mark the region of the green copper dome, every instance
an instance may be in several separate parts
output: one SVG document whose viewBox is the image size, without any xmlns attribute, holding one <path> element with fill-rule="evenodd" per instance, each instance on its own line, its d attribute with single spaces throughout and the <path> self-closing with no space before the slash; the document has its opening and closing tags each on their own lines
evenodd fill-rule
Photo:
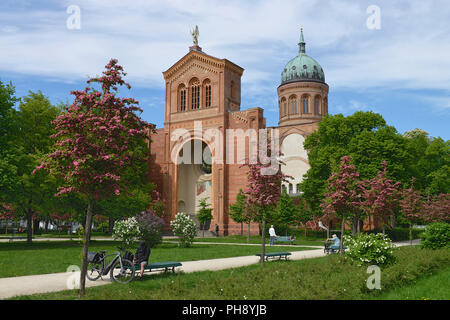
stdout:
<svg viewBox="0 0 450 320">
<path fill-rule="evenodd" d="M 306 81 L 314 81 L 321 82 L 325 83 L 325 76 L 322 68 L 319 63 L 312 58 L 305 54 L 305 44 L 303 36 L 303 30 L 301 30 L 301 33 L 299 45 L 299 54 L 293 59 L 288 62 L 285 67 L 281 75 L 281 84 L 293 82 Z"/>
</svg>

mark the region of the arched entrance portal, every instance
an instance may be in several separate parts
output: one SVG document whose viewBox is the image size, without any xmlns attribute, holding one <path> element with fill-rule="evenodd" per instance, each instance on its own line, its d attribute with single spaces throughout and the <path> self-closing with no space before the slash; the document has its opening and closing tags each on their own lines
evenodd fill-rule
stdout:
<svg viewBox="0 0 450 320">
<path fill-rule="evenodd" d="M 177 212 L 184 212 L 190 215 L 195 215 L 199 209 L 199 203 L 201 199 L 207 198 L 207 201 L 213 209 L 212 166 L 211 151 L 207 144 L 200 140 L 190 140 L 184 144 L 179 153 L 179 160 L 177 168 Z"/>
</svg>

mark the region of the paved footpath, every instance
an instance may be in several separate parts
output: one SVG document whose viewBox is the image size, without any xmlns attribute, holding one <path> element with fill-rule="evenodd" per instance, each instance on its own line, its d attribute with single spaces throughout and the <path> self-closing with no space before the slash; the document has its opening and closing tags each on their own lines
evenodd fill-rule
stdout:
<svg viewBox="0 0 450 320">
<path fill-rule="evenodd" d="M 79 273 L 67 272 L 62 273 L 48 274 L 5 278 L 0 278 L 0 299 L 7 299 L 17 296 L 51 292 L 56 292 L 69 289 L 68 284 L 71 285 L 71 279 L 79 279 Z M 181 271 L 188 273 L 202 271 L 214 271 L 245 266 L 255 264 L 259 262 L 260 258 L 256 256 L 243 256 L 237 257 L 182 262 L 182 267 L 176 268 L 176 271 Z M 291 252 L 290 260 L 298 260 L 321 257 L 325 255 L 322 248 L 313 250 L 295 251 Z M 100 279 L 96 281 L 91 281 L 86 278 L 86 287 L 92 287 L 111 283 L 108 275 L 104 280 Z M 396 243 L 397 246 L 409 245 L 409 241 Z M 417 239 L 412 244 L 418 244 Z"/>
</svg>

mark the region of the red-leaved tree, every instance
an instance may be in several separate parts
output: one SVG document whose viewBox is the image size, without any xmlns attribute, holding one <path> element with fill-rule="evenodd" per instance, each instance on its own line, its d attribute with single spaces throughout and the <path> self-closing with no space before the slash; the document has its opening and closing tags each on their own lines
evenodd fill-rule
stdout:
<svg viewBox="0 0 450 320">
<path fill-rule="evenodd" d="M 352 158 L 351 156 L 345 156 L 341 158 L 341 164 L 338 172 L 333 173 L 328 180 L 328 186 L 324 194 L 324 198 L 321 204 L 324 213 L 329 216 L 334 216 L 341 219 L 341 231 L 340 254 L 341 256 L 343 252 L 343 239 L 346 221 L 361 211 L 364 191 L 363 182 L 359 180 L 359 174 L 353 164 L 351 164 Z"/>
<path fill-rule="evenodd" d="M 134 98 L 123 98 L 117 97 L 118 87 L 124 85 L 129 89 L 130 85 L 121 78 L 126 75 L 116 59 L 112 59 L 106 66 L 102 76 L 89 79 L 87 87 L 82 91 L 71 91 L 75 98 L 73 104 L 66 109 L 54 122 L 57 133 L 52 136 L 55 141 L 53 153 L 49 154 L 37 169 L 48 168 L 52 174 L 62 178 L 64 185 L 60 187 L 57 195 L 68 193 L 78 193 L 86 199 L 88 204 L 86 218 L 79 295 L 85 296 L 85 281 L 87 266 L 88 243 L 90 238 L 94 202 L 100 200 L 119 195 L 127 190 L 128 183 L 124 177 L 130 172 L 139 161 L 146 161 L 148 154 L 148 147 L 146 140 L 154 127 L 138 117 L 137 112 L 143 112 Z M 97 82 L 101 87 L 100 91 L 89 86 Z"/>
<path fill-rule="evenodd" d="M 399 199 L 399 191 L 400 183 L 394 181 L 386 176 L 387 170 L 387 161 L 383 161 L 381 164 L 383 169 L 378 172 L 377 176 L 372 179 L 368 182 L 368 188 L 366 189 L 364 206 L 365 210 L 368 214 L 381 219 L 382 223 L 382 229 L 384 235 L 385 233 L 385 222 L 387 218 L 393 215 L 395 210 L 397 207 Z"/>
<path fill-rule="evenodd" d="M 428 198 L 428 199 L 424 207 L 423 214 L 425 221 L 430 223 L 435 222 L 450 222 L 450 194 L 448 193 L 438 195 L 434 198 Z"/>
<path fill-rule="evenodd" d="M 399 201 L 400 208 L 403 215 L 403 220 L 408 223 L 409 227 L 409 233 L 410 243 L 412 246 L 412 225 L 419 222 L 423 219 L 423 215 L 424 203 L 420 191 L 414 189 L 414 183 L 415 179 L 412 178 L 410 187 L 401 191 L 401 197 Z"/>
</svg>

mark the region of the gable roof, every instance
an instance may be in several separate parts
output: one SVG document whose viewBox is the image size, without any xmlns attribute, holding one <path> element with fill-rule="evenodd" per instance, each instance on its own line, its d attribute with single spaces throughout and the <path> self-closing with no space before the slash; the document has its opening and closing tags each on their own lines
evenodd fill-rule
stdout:
<svg viewBox="0 0 450 320">
<path fill-rule="evenodd" d="M 167 70 L 163 72 L 164 79 L 167 80 L 169 79 L 192 61 L 195 60 L 203 62 L 219 69 L 226 69 L 239 75 L 242 76 L 244 69 L 230 61 L 226 59 L 220 59 L 207 54 L 201 51 L 191 50 Z"/>
</svg>

